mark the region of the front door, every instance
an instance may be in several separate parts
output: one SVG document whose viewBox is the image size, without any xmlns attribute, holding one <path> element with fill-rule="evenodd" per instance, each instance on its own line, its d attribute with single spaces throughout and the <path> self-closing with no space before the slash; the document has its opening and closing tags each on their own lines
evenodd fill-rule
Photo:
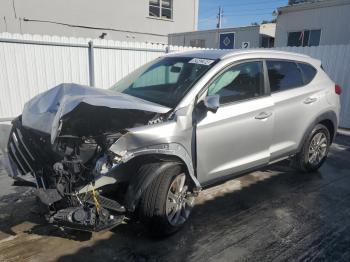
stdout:
<svg viewBox="0 0 350 262">
<path fill-rule="evenodd" d="M 216 113 L 208 112 L 197 123 L 196 133 L 197 153 L 197 172 L 199 181 L 204 184 L 234 173 L 239 172 L 268 163 L 270 156 L 269 149 L 272 137 L 272 131 L 274 115 L 273 112 L 273 103 L 271 97 L 266 94 L 263 65 L 263 61 L 247 61 L 229 67 L 218 75 L 209 85 L 207 95 L 220 95 L 220 106 Z"/>
</svg>

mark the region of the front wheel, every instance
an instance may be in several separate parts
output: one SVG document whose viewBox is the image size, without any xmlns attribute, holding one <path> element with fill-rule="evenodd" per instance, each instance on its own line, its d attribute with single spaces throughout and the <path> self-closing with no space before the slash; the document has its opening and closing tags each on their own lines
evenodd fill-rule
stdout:
<svg viewBox="0 0 350 262">
<path fill-rule="evenodd" d="M 303 146 L 301 151 L 297 154 L 293 160 L 293 165 L 298 169 L 304 172 L 313 172 L 319 169 L 322 165 L 326 159 L 328 154 L 330 143 L 330 135 L 329 131 L 326 126 L 321 124 L 317 124 L 308 136 Z"/>
<path fill-rule="evenodd" d="M 189 217 L 194 204 L 194 198 L 189 189 L 189 180 L 185 173 L 183 173 L 180 166 L 176 166 L 161 173 L 147 188 L 142 197 L 139 206 L 140 218 L 152 234 L 158 236 L 165 236 L 173 233 L 179 230 L 185 223 Z"/>
</svg>

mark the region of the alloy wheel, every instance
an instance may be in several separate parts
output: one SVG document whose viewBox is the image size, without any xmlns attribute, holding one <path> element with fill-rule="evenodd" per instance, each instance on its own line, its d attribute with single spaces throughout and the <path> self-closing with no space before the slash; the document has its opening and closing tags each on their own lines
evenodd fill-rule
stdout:
<svg viewBox="0 0 350 262">
<path fill-rule="evenodd" d="M 193 207 L 194 198 L 189 191 L 187 186 L 185 182 L 186 182 L 186 176 L 183 172 L 175 177 L 170 186 L 167 194 L 166 207 L 166 212 L 168 221 L 171 225 L 176 226 L 183 224 L 188 218 L 190 214 Z"/>
<path fill-rule="evenodd" d="M 320 132 L 315 134 L 311 141 L 309 146 L 308 159 L 309 163 L 315 166 L 319 164 L 323 160 L 327 153 L 328 141 L 326 135 L 322 132 Z"/>
</svg>

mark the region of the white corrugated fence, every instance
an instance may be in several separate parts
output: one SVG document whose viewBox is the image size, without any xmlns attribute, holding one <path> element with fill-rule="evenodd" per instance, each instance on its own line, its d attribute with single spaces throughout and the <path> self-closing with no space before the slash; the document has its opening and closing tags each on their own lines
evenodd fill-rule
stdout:
<svg viewBox="0 0 350 262">
<path fill-rule="evenodd" d="M 93 44 L 89 46 L 90 39 L 66 37 L 12 34 L 6 33 L 0 33 L 0 121 L 5 119 L 14 117 L 21 113 L 24 103 L 34 96 L 61 83 L 68 83 L 72 82 L 87 85 L 91 85 L 102 88 L 107 88 L 132 71 L 147 62 L 168 52 L 190 50 L 197 49 L 190 47 L 181 47 L 147 43 L 128 42 L 94 39 Z M 340 126 L 350 128 L 350 45 L 335 45 L 333 46 L 303 47 L 285 47 L 276 49 L 307 54 L 321 60 L 325 70 L 334 81 L 343 87 L 343 93 L 341 97 L 342 107 Z"/>
<path fill-rule="evenodd" d="M 88 84 L 89 77 L 88 70 L 88 57 L 87 48 L 52 45 L 40 45 L 34 43 L 47 41 L 70 45 L 84 44 L 84 39 L 74 39 L 58 37 L 35 36 L 23 35 L 12 35 L 4 33 L 0 35 L 1 39 L 13 40 L 13 42 L 0 42 L 0 118 L 17 116 L 20 113 L 25 102 L 29 99 L 37 94 L 63 82 L 74 82 L 84 84 Z M 32 44 L 24 44 L 20 41 L 33 41 Z"/>
<path fill-rule="evenodd" d="M 170 46 L 159 44 L 128 42 L 94 39 L 92 49 L 89 48 L 90 39 L 66 37 L 12 34 L 6 33 L 0 33 L 0 121 L 15 117 L 21 113 L 24 103 L 36 95 L 61 83 L 76 83 L 86 85 L 93 85 L 102 88 L 107 88 L 138 67 L 168 52 L 191 50 L 198 48 Z M 88 50 L 93 50 L 91 54 Z"/>
<path fill-rule="evenodd" d="M 288 47 L 276 48 L 276 49 L 285 51 L 301 53 L 311 56 L 322 61 L 322 65 L 324 69 L 332 80 L 337 84 L 341 86 L 343 91 L 340 97 L 341 101 L 341 111 L 339 127 L 350 128 L 350 45 L 326 45 L 324 46 L 302 47 Z"/>
</svg>

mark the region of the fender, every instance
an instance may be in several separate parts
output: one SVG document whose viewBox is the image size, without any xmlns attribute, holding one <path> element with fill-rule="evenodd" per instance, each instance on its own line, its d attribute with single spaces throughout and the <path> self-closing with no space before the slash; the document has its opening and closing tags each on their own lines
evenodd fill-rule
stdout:
<svg viewBox="0 0 350 262">
<path fill-rule="evenodd" d="M 325 120 L 329 120 L 332 122 L 334 129 L 334 133 L 332 138 L 331 139 L 332 142 L 337 132 L 338 122 L 337 117 L 334 111 L 327 111 L 317 116 L 314 120 L 307 128 L 300 142 L 298 147 L 297 152 L 300 152 L 302 147 L 303 146 L 305 141 L 312 130 L 315 126 L 317 124 Z"/>
<path fill-rule="evenodd" d="M 201 190 L 201 186 L 195 175 L 191 157 L 183 146 L 177 143 L 167 143 L 163 144 L 158 144 L 124 152 L 120 160 L 121 162 L 126 163 L 132 159 L 139 156 L 146 155 L 169 156 L 173 156 L 180 159 L 184 163 L 187 170 L 188 174 L 194 185 L 193 193 L 197 193 Z M 129 211 L 134 211 L 137 202 L 148 185 L 159 175 L 160 175 L 165 168 L 168 168 L 173 165 L 178 165 L 182 163 L 173 161 L 171 162 L 167 162 L 161 163 L 158 169 L 147 177 L 139 177 L 135 176 L 130 183 L 128 191 L 126 197 L 126 206 Z M 115 153 L 119 153 L 114 146 L 109 149 Z"/>
</svg>

